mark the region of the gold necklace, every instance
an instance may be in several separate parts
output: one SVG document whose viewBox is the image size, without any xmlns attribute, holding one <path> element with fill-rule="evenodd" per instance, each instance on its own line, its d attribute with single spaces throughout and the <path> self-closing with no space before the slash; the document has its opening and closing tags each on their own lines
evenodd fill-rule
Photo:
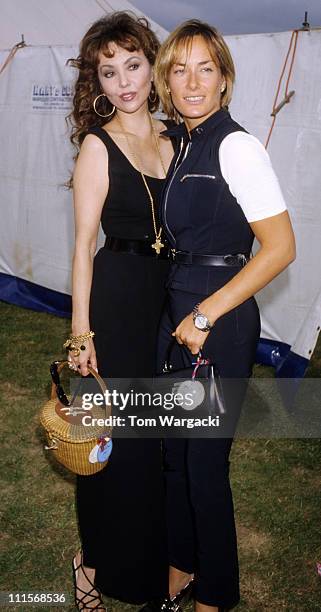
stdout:
<svg viewBox="0 0 321 612">
<path fill-rule="evenodd" d="M 151 245 L 153 249 L 155 249 L 156 255 L 160 254 L 160 250 L 165 246 L 161 241 L 162 228 L 161 225 L 157 232 L 157 227 L 156 223 L 155 212 L 154 200 L 138 159 L 134 150 L 131 144 L 127 134 L 123 127 L 120 119 L 117 113 L 115 116 L 119 123 L 121 130 L 125 136 L 129 150 L 131 154 L 134 161 L 135 166 L 140 173 L 149 197 L 152 214 L 153 227 L 155 236 L 155 243 Z M 156 148 L 160 159 L 164 174 L 164 177 L 166 177 L 166 170 L 161 153 L 157 135 L 154 127 L 150 113 L 148 114 L 152 130 L 156 145 Z"/>
</svg>

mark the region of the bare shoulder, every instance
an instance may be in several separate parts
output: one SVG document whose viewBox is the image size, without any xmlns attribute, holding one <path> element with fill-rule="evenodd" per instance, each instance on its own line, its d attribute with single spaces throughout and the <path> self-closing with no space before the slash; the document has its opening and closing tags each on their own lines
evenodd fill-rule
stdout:
<svg viewBox="0 0 321 612">
<path fill-rule="evenodd" d="M 89 180 L 89 184 L 92 184 L 94 180 L 105 181 L 108 176 L 108 168 L 109 162 L 107 148 L 100 138 L 94 134 L 87 134 L 82 142 L 79 154 L 76 161 L 74 172 L 74 178 L 77 183 L 78 180 L 85 181 Z"/>
<path fill-rule="evenodd" d="M 105 145 L 101 139 L 97 136 L 91 133 L 86 135 L 83 141 L 81 146 L 80 151 L 104 151 L 107 155 L 107 149 Z"/>
<path fill-rule="evenodd" d="M 104 130 L 109 137 L 115 142 L 117 146 L 127 142 L 126 134 L 125 134 L 119 129 L 118 125 L 111 122 L 109 122 L 109 123 L 103 126 L 102 125 L 102 130 Z"/>
<path fill-rule="evenodd" d="M 104 143 L 99 137 L 94 134 L 87 134 L 84 139 L 81 145 L 78 157 L 76 163 L 76 168 L 83 167 L 84 165 L 92 167 L 93 165 L 97 164 L 106 166 L 106 162 L 108 166 L 108 153 L 107 148 Z"/>
</svg>

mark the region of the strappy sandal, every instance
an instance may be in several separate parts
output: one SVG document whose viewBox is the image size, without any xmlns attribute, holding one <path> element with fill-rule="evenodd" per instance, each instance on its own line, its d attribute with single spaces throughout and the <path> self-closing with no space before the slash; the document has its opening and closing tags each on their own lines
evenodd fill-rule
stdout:
<svg viewBox="0 0 321 612">
<path fill-rule="evenodd" d="M 146 604 L 139 612 L 183 612 L 183 606 L 191 599 L 194 582 L 194 577 L 187 584 L 187 585 L 180 590 L 176 595 L 171 598 L 169 596 L 161 600 L 156 601 L 152 601 Z"/>
<path fill-rule="evenodd" d="M 77 609 L 83 612 L 88 610 L 92 611 L 93 610 L 107 612 L 107 610 L 103 603 L 100 592 L 97 588 L 88 577 L 84 569 L 82 555 L 81 551 L 81 561 L 77 567 L 76 562 L 76 556 L 73 558 L 72 563 L 73 576 L 75 593 L 75 602 Z M 77 573 L 80 568 L 92 588 L 88 591 L 82 590 L 77 584 Z M 94 606 L 90 607 L 88 604 L 92 603 L 98 599 L 98 603 Z M 77 595 L 77 591 L 83 594 L 80 598 Z"/>
</svg>

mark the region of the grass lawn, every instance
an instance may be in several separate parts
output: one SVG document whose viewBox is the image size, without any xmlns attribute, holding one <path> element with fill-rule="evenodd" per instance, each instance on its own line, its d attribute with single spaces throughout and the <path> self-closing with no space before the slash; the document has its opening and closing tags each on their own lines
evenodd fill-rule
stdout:
<svg viewBox="0 0 321 612">
<path fill-rule="evenodd" d="M 43 437 L 38 422 L 38 412 L 49 393 L 48 365 L 53 359 L 62 357 L 62 344 L 69 332 L 70 321 L 0 303 L 0 325 L 2 330 L 0 347 L 2 432 L 1 469 L 1 501 L 2 531 L 1 540 L 0 591 L 65 592 L 72 596 L 71 559 L 79 544 L 75 514 L 74 487 L 74 476 L 48 462 L 43 450 Z M 321 611 L 321 580 L 316 571 L 316 562 L 321 560 L 321 445 L 318 439 L 249 440 L 239 439 L 234 444 L 231 459 L 231 469 L 239 542 L 242 601 L 236 610 L 255 612 L 263 611 L 310 612 Z M 307 376 L 321 377 L 321 343 L 318 343 Z M 25 604 L 21 607 L 7 606 L 8 610 L 70 610 L 69 605 L 52 608 Z M 137 607 L 106 600 L 110 612 L 136 611 Z M 271 370 L 256 366 L 255 376 L 271 376 Z"/>
</svg>

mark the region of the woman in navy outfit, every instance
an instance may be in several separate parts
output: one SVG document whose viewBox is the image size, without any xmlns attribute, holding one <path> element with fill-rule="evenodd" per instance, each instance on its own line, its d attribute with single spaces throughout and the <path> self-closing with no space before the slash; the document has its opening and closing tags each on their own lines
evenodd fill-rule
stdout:
<svg viewBox="0 0 321 612">
<path fill-rule="evenodd" d="M 291 263 L 295 257 L 295 243 L 291 225 L 279 185 L 264 147 L 230 117 L 227 108 L 231 98 L 234 75 L 233 61 L 225 42 L 216 29 L 197 20 L 191 20 L 178 27 L 169 37 L 161 49 L 156 65 L 156 85 L 166 113 L 180 124 L 166 133 L 180 138 L 180 146 L 170 168 L 163 197 L 162 222 L 173 250 L 173 263 L 168 282 L 168 298 L 160 329 L 158 358 L 160 368 L 173 335 L 179 344 L 176 366 L 190 366 L 192 357 L 202 348 L 203 356 L 215 361 L 223 379 L 236 378 L 246 380 L 251 376 L 260 330 L 259 310 L 253 296 Z M 189 586 L 193 585 L 196 612 L 213 612 L 234 607 L 239 601 L 238 561 L 232 497 L 229 480 L 229 457 L 232 441 L 231 436 L 212 439 L 169 439 L 165 441 L 165 449 L 170 567 L 169 597 L 153 609 L 176 610 Z M 246 385 L 241 383 L 239 397 L 228 400 L 227 413 L 232 420 L 232 429 L 236 426 Z M 260 248 L 255 256 L 249 259 L 254 237 L 258 240 Z"/>
</svg>

